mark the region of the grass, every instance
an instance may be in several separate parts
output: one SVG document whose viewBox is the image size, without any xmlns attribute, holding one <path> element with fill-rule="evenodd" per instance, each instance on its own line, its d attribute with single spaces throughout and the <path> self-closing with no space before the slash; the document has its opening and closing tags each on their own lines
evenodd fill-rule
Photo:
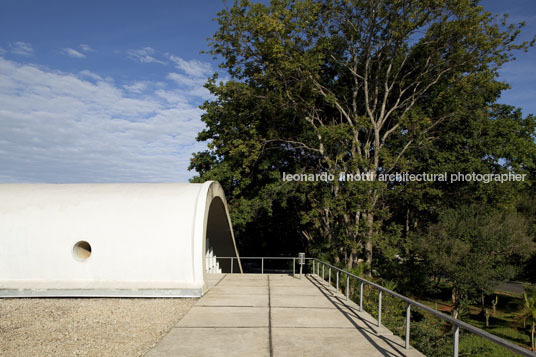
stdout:
<svg viewBox="0 0 536 357">
<path fill-rule="evenodd" d="M 491 300 L 495 296 L 486 298 L 486 307 L 490 310 L 489 327 L 486 327 L 485 315 L 481 313 L 481 305 L 472 305 L 468 306 L 467 311 L 460 319 L 474 326 L 482 329 L 492 334 L 528 349 L 530 348 L 529 326 L 524 328 L 522 323 L 519 319 L 523 306 L 523 301 L 521 296 L 516 294 L 501 292 L 497 291 L 498 301 L 494 315 L 491 310 Z M 479 336 L 464 331 L 461 336 L 460 343 L 460 355 L 471 356 L 475 355 L 482 356 L 516 356 L 518 355 Z M 446 285 L 440 287 L 437 293 L 419 301 L 430 307 L 447 313 L 451 311 L 452 305 L 448 299 L 450 296 L 450 288 Z"/>
<path fill-rule="evenodd" d="M 503 347 L 493 343 L 479 336 L 471 334 L 462 335 L 460 342 L 460 356 L 474 356 L 497 357 L 515 357 L 519 356 L 519 355 Z"/>
<path fill-rule="evenodd" d="M 498 301 L 496 312 L 492 313 L 491 302 L 495 295 L 486 297 L 486 308 L 490 310 L 489 327 L 486 327 L 486 321 L 480 305 L 476 304 L 468 306 L 461 320 L 490 333 L 527 349 L 530 349 L 529 324 L 525 328 L 519 319 L 523 306 L 523 300 L 521 295 L 496 291 Z M 414 309 L 412 315 L 411 345 L 426 355 L 437 356 L 451 355 L 452 351 L 452 328 L 450 324 L 428 313 Z M 519 356 L 509 350 L 486 339 L 461 329 L 460 336 L 460 356 L 479 356 L 498 357 Z M 405 338 L 405 304 L 395 298 L 385 295 L 383 302 L 383 315 L 382 323 L 398 336 Z M 452 309 L 450 298 L 451 294 L 451 288 L 446 282 L 437 287 L 436 292 L 425 297 L 416 300 L 434 309 L 450 314 Z M 364 309 L 372 315 L 377 318 L 377 290 L 365 287 L 364 294 Z M 358 301 L 358 291 L 351 288 L 351 297 L 354 301 Z"/>
</svg>

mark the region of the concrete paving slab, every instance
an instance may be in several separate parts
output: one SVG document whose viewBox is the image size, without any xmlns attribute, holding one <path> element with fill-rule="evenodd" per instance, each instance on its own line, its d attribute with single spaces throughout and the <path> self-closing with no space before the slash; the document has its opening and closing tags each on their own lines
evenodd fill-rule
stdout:
<svg viewBox="0 0 536 357">
<path fill-rule="evenodd" d="M 264 280 L 268 279 L 268 275 L 264 274 L 228 274 L 226 278 L 226 279 L 231 280 L 245 280 L 264 279 Z"/>
<path fill-rule="evenodd" d="M 221 276 L 219 277 L 205 277 L 205 281 L 207 282 L 216 283 L 225 278 L 225 276 Z"/>
<path fill-rule="evenodd" d="M 206 283 L 209 289 L 213 287 L 222 281 L 226 276 L 225 274 L 207 274 L 204 278 Z"/>
<path fill-rule="evenodd" d="M 225 277 L 228 274 L 216 273 L 206 273 L 204 277 L 206 278 L 204 279 L 219 280 Z"/>
<path fill-rule="evenodd" d="M 146 354 L 147 357 L 192 356 L 206 357 L 247 356 L 270 356 L 269 345 L 269 330 L 266 328 L 174 328 L 159 342 L 157 346 Z"/>
<path fill-rule="evenodd" d="M 358 307 L 317 276 L 308 276 L 301 280 L 289 275 L 239 275 L 228 274 L 212 288 L 147 356 L 268 356 L 271 348 L 275 356 L 423 356 L 415 349 L 405 350 L 401 339 L 382 326 L 378 330 L 376 320 L 368 313 L 358 311 Z M 211 281 L 216 282 L 216 277 L 211 277 Z"/>
<path fill-rule="evenodd" d="M 271 307 L 284 307 L 307 308 L 317 308 L 336 309 L 336 306 L 323 296 L 319 295 L 298 295 L 294 296 L 282 295 L 271 295 Z"/>
<path fill-rule="evenodd" d="M 342 297 L 345 299 L 345 291 L 341 290 L 337 291 L 336 287 L 320 280 L 319 278 L 314 278 L 308 277 L 308 280 L 311 282 L 312 286 L 316 287 L 319 291 L 321 291 L 323 295 L 331 297 L 337 296 Z"/>
<path fill-rule="evenodd" d="M 314 327 L 335 328 L 354 328 L 354 325 L 341 313 L 333 309 L 317 308 L 279 308 L 271 307 L 272 327 L 284 327 L 307 328 Z"/>
<path fill-rule="evenodd" d="M 179 322 L 176 326 L 179 327 L 269 327 L 269 311 L 267 307 L 208 307 L 194 306 Z"/>
<path fill-rule="evenodd" d="M 273 287 L 271 286 L 270 290 L 272 295 L 280 295 L 293 296 L 304 295 L 323 296 L 319 289 L 313 286 L 288 287 L 286 286 L 275 286 Z"/>
<path fill-rule="evenodd" d="M 209 290 L 207 294 L 218 295 L 268 295 L 268 287 L 253 287 L 231 286 L 219 286 L 219 285 Z"/>
<path fill-rule="evenodd" d="M 357 328 L 369 330 L 370 331 L 377 335 L 385 335 L 383 336 L 393 335 L 392 331 L 391 331 L 382 325 L 379 328 L 377 325 L 377 319 L 373 317 L 369 313 L 365 311 L 361 312 L 357 309 L 351 308 L 342 308 L 342 312 Z"/>
<path fill-rule="evenodd" d="M 197 306 L 241 306 L 264 307 L 268 307 L 268 295 L 223 295 L 213 294 L 209 293 L 202 297 L 196 305 Z"/>
<path fill-rule="evenodd" d="M 270 279 L 270 286 L 273 287 L 301 287 L 303 286 L 310 287 L 311 285 L 310 281 L 304 277 L 300 280 L 299 278 L 283 279 Z"/>
<path fill-rule="evenodd" d="M 285 280 L 296 279 L 296 276 L 295 276 L 291 274 L 269 274 L 270 280 L 274 281 L 277 280 Z"/>
<path fill-rule="evenodd" d="M 414 348 L 410 344 L 410 348 L 406 350 L 404 342 L 401 338 L 395 335 L 389 335 L 387 336 L 380 336 L 376 338 L 388 345 L 390 349 L 397 351 L 401 356 L 420 357 L 424 357 L 426 356 Z"/>
<path fill-rule="evenodd" d="M 278 328 L 274 327 L 272 331 L 273 345 L 273 351 L 275 356 L 365 356 L 369 357 L 402 356 L 424 356 L 413 349 L 406 351 L 402 347 L 392 343 L 388 343 L 382 339 L 372 335 L 367 334 L 355 329 L 327 328 Z"/>
<path fill-rule="evenodd" d="M 336 291 L 336 286 L 335 288 L 336 282 L 335 280 L 332 280 L 331 284 L 327 281 L 323 281 L 320 277 L 314 276 L 307 276 L 307 278 L 312 284 L 316 286 L 320 286 L 331 290 Z M 342 280 L 341 278 L 341 282 L 342 284 Z"/>
<path fill-rule="evenodd" d="M 218 286 L 223 287 L 231 286 L 234 287 L 267 287 L 268 285 L 268 280 L 266 279 L 242 279 L 238 280 L 238 279 L 233 280 L 225 279 L 218 284 Z"/>
<path fill-rule="evenodd" d="M 321 291 L 324 294 L 324 298 L 331 303 L 333 307 L 339 310 L 356 328 L 365 329 L 374 334 L 379 335 L 393 335 L 393 333 L 383 325 L 379 327 L 377 325 L 377 320 L 365 311 L 361 312 L 359 310 L 359 306 L 351 300 L 346 300 L 345 296 L 341 294 L 337 294 L 335 290 L 331 287 L 325 286 L 325 289 Z"/>
</svg>

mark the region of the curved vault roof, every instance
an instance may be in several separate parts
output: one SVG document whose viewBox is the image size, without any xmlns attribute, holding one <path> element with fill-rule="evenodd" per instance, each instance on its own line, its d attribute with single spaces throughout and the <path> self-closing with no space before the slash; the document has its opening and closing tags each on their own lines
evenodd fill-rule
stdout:
<svg viewBox="0 0 536 357">
<path fill-rule="evenodd" d="M 201 296 L 206 287 L 204 277 L 213 256 L 237 257 L 234 264 L 235 271 L 242 271 L 224 193 L 219 183 L 210 181 L 202 184 L 173 183 L 113 184 L 0 184 L 0 296 Z M 218 271 L 230 271 L 230 261 L 219 260 Z"/>
</svg>

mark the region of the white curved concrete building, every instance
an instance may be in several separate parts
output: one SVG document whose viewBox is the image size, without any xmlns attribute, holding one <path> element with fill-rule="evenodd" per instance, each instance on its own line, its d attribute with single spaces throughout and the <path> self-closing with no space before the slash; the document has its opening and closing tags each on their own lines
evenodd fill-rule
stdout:
<svg viewBox="0 0 536 357">
<path fill-rule="evenodd" d="M 231 270 L 230 260 L 220 260 L 216 263 L 215 257 L 236 257 L 233 268 L 236 273 L 242 270 L 223 191 L 218 182 L 207 182 L 203 184 L 170 183 L 146 184 L 0 184 L 0 297 L 29 296 L 107 296 L 158 297 L 162 296 L 185 297 L 201 296 L 206 289 L 205 276 L 208 272 L 227 272 Z"/>
</svg>

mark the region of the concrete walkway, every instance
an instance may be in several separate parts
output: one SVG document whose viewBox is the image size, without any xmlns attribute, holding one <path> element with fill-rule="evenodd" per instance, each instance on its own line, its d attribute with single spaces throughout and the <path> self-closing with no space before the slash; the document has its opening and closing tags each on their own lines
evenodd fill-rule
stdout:
<svg viewBox="0 0 536 357">
<path fill-rule="evenodd" d="M 378 329 L 374 318 L 367 313 L 361 313 L 354 303 L 346 302 L 345 297 L 326 284 L 316 276 L 305 276 L 301 279 L 287 275 L 256 275 L 222 274 L 209 276 L 211 288 L 182 319 L 146 356 L 150 357 L 163 356 L 365 356 L 424 356 L 413 348 L 405 351 L 403 341 L 384 327 Z"/>
</svg>

